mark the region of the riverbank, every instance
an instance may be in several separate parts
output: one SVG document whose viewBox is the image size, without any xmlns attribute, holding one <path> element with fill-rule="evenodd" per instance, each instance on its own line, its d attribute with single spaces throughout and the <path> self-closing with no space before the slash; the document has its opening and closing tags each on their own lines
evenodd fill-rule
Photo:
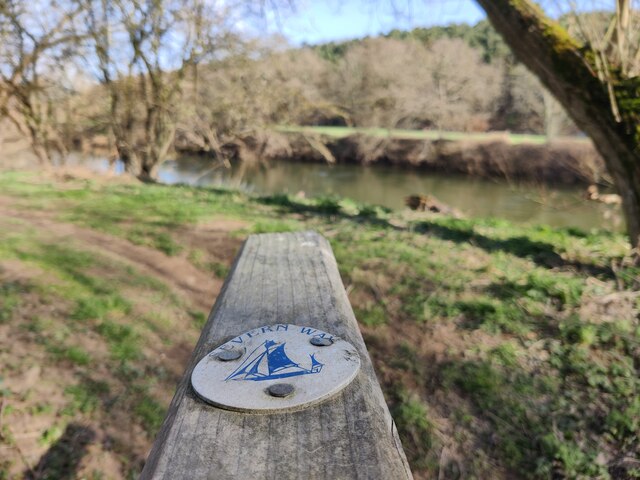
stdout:
<svg viewBox="0 0 640 480">
<path fill-rule="evenodd" d="M 525 181 L 541 184 L 585 185 L 610 182 L 603 160 L 588 139 L 561 138 L 547 142 L 545 137 L 532 135 L 516 135 L 503 132 L 476 134 L 471 133 L 370 129 L 350 129 L 343 127 L 283 127 L 236 140 L 223 147 L 229 156 L 251 163 L 276 161 L 395 166 L 437 173 L 458 174 L 479 178 Z M 195 143 L 189 138 L 178 136 L 175 149 L 181 154 L 200 154 L 207 153 L 203 146 Z"/>
<path fill-rule="evenodd" d="M 588 138 L 562 137 L 549 141 L 543 136 L 498 132 L 476 133 L 370 128 L 280 126 L 234 138 L 223 143 L 219 150 L 234 163 L 257 164 L 274 164 L 278 162 L 383 166 L 423 172 L 463 175 L 473 178 L 521 181 L 539 185 L 570 185 L 612 184 L 602 159 Z M 0 166 L 13 167 L 38 164 L 35 158 L 29 151 L 28 143 L 9 124 L 6 129 Z M 115 159 L 117 154 L 112 141 L 105 135 L 75 137 L 68 147 L 73 151 Z M 174 156 L 215 156 L 205 140 L 192 133 L 178 130 L 174 144 Z"/>
<path fill-rule="evenodd" d="M 75 172 L 51 175 L 0 172 L 0 344 L 2 415 L 0 478 L 32 471 L 53 478 L 71 476 L 129 478 L 139 471 L 213 300 L 244 237 L 253 232 L 315 229 L 329 239 L 416 478 L 627 478 L 638 465 L 640 422 L 638 354 L 640 349 L 638 269 L 627 265 L 628 244 L 622 234 L 517 226 L 501 220 L 456 219 L 434 214 L 396 212 L 337 198 L 306 199 L 282 195 L 255 198 L 232 190 L 142 184 L 120 177 L 111 179 Z"/>
</svg>

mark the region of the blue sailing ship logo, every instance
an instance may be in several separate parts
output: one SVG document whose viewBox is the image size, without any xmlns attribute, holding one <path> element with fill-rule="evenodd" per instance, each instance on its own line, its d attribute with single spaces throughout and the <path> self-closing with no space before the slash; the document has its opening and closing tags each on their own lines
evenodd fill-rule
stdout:
<svg viewBox="0 0 640 480">
<path fill-rule="evenodd" d="M 324 365 L 315 359 L 315 354 L 310 354 L 311 366 L 307 369 L 296 363 L 288 357 L 285 351 L 285 346 L 286 342 L 280 343 L 271 340 L 267 340 L 256 348 L 240 366 L 224 380 L 246 380 L 257 381 L 277 379 L 302 375 L 319 373 Z"/>
</svg>

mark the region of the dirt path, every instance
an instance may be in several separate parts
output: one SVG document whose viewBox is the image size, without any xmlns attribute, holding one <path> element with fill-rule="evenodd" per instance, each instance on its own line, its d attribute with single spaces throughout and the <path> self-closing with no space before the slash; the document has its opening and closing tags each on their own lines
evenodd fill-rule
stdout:
<svg viewBox="0 0 640 480">
<path fill-rule="evenodd" d="M 91 477 L 93 472 L 100 472 L 106 478 L 129 478 L 131 472 L 139 472 L 151 440 L 140 424 L 140 415 L 130 413 L 131 405 L 140 400 L 114 370 L 106 340 L 91 329 L 74 331 L 72 344 L 91 354 L 89 367 L 78 365 L 65 358 L 53 358 L 44 340 L 64 346 L 65 342 L 58 330 L 63 331 L 72 306 L 63 302 L 49 303 L 39 292 L 20 291 L 20 306 L 13 312 L 14 321 L 0 324 L 0 364 L 3 370 L 0 386 L 12 393 L 7 401 L 0 393 L 0 431 L 5 424 L 12 440 L 0 436 L 0 477 L 19 478 L 60 478 L 49 470 L 53 468 L 76 470 L 77 478 Z M 185 312 L 198 311 L 207 315 L 222 286 L 222 280 L 207 269 L 205 261 L 197 268 L 186 255 L 169 256 L 150 247 L 134 244 L 125 239 L 70 223 L 58 220 L 54 211 L 21 208 L 21 199 L 0 194 L 0 232 L 8 238 L 13 232 L 25 239 L 38 239 L 42 244 L 61 245 L 99 256 L 104 263 L 130 267 L 138 274 L 157 280 L 168 287 L 181 300 L 178 305 L 168 301 L 166 313 L 176 331 L 168 343 L 161 337 L 142 346 L 145 360 L 136 367 L 153 373 L 154 369 L 164 372 L 157 382 L 150 384 L 148 395 L 164 407 L 169 403 L 177 377 L 181 376 L 199 330 Z M 229 267 L 243 240 L 229 233 L 247 226 L 239 220 L 216 218 L 197 225 L 187 225 L 170 232 L 172 236 L 188 252 L 197 249 L 205 258 Z M 28 285 L 35 278 L 44 283 L 56 282 L 56 277 L 36 266 L 16 259 L 0 261 L 0 282 Z M 61 414 L 74 400 L 67 389 L 96 384 L 107 385 L 108 389 L 95 397 L 102 401 L 86 414 L 75 408 L 72 419 L 61 420 Z M 137 309 L 163 309 L 164 299 L 157 300 L 157 290 L 146 294 L 145 284 L 133 292 Z M 68 457 L 69 448 L 77 451 L 71 463 L 56 467 L 56 456 Z M 110 268 L 95 266 L 89 274 L 109 278 Z M 35 317 L 50 322 L 44 331 L 36 331 L 33 327 Z M 145 334 L 154 339 L 157 332 L 147 329 Z M 128 270 L 117 269 L 122 274 Z"/>
<path fill-rule="evenodd" d="M 51 212 L 15 209 L 13 199 L 0 195 L 0 225 L 5 224 L 3 228 L 10 228 L 6 219 L 19 222 L 41 231 L 44 238 L 49 238 L 52 242 L 71 241 L 79 243 L 83 248 L 131 265 L 142 274 L 155 278 L 169 286 L 178 294 L 188 300 L 193 307 L 205 312 L 209 311 L 222 285 L 221 280 L 194 267 L 190 261 L 180 256 L 170 256 L 149 247 L 134 244 L 124 239 L 69 223 L 56 220 Z M 208 224 L 181 229 L 179 233 L 189 243 L 197 242 L 198 245 L 214 250 L 218 255 L 223 254 L 229 263 L 242 242 L 228 233 L 244 226 L 241 222 L 222 219 Z"/>
</svg>

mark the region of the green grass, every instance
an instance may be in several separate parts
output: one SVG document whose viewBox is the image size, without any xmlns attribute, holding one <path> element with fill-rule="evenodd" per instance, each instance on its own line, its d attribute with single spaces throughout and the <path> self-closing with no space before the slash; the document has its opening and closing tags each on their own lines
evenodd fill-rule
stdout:
<svg viewBox="0 0 640 480">
<path fill-rule="evenodd" d="M 147 396 L 143 396 L 139 402 L 136 405 L 134 409 L 135 413 L 140 419 L 145 429 L 152 433 L 157 432 L 163 422 L 165 414 L 165 406 L 161 405 L 151 397 Z"/>
<path fill-rule="evenodd" d="M 16 282 L 4 282 L 0 284 L 0 297 L 3 301 L 0 305 L 0 324 L 7 322 L 11 319 L 13 312 L 20 304 L 21 293 L 25 291 L 25 287 Z"/>
<path fill-rule="evenodd" d="M 411 394 L 402 388 L 401 390 L 395 393 L 396 400 L 390 409 L 397 427 L 403 434 L 406 437 L 410 438 L 410 446 L 407 450 L 407 454 L 413 465 L 418 468 L 423 468 L 431 466 L 436 462 L 435 448 L 437 442 L 434 437 L 434 427 L 428 419 L 428 410 L 425 404 L 416 396 Z"/>
<path fill-rule="evenodd" d="M 107 317 L 109 313 L 116 311 L 121 312 L 125 314 L 130 312 L 131 304 L 118 293 L 106 293 L 97 298 L 93 296 L 81 297 L 77 299 L 76 307 L 71 314 L 72 319 L 83 321 L 99 319 L 103 319 Z"/>
<path fill-rule="evenodd" d="M 503 135 L 502 132 L 490 133 L 476 133 L 427 130 L 388 129 L 376 127 L 344 127 L 322 126 L 276 126 L 275 131 L 287 133 L 307 133 L 324 135 L 328 137 L 343 138 L 351 135 L 360 134 L 377 138 L 431 140 L 468 141 L 472 140 L 481 141 L 491 139 L 496 139 L 496 134 L 514 144 L 542 144 L 547 142 L 547 137 L 543 135 L 527 134 L 517 134 L 507 133 Z M 571 138 L 577 142 L 583 139 Z"/>
<path fill-rule="evenodd" d="M 603 448 L 602 438 L 616 438 L 621 451 L 633 450 L 639 426 L 638 417 L 640 402 L 636 401 L 639 386 L 634 367 L 627 361 L 614 361 L 606 366 L 593 361 L 589 347 L 606 338 L 598 329 L 592 329 L 586 342 L 583 334 L 564 336 L 550 350 L 550 368 L 544 370 L 545 374 L 531 375 L 520 366 L 519 358 L 523 352 L 513 344 L 504 344 L 493 350 L 488 360 L 452 362 L 441 371 L 443 384 L 448 388 L 456 387 L 468 398 L 483 416 L 491 420 L 500 455 L 508 466 L 536 478 L 546 478 L 556 472 L 567 478 L 608 478 L 607 469 L 596 460 Z M 575 323 L 573 328 L 585 328 Z"/>
<path fill-rule="evenodd" d="M 603 232 L 586 233 L 575 230 L 517 226 L 500 220 L 460 220 L 441 217 L 415 224 L 413 233 L 390 229 L 382 214 L 371 221 L 339 211 L 331 221 L 332 243 L 345 284 L 369 298 L 354 306 L 358 320 L 369 327 L 412 321 L 434 325 L 452 322 L 459 331 L 484 331 L 502 343 L 490 353 L 484 353 L 482 345 L 470 345 L 463 357 L 476 359 L 442 363 L 422 394 L 428 399 L 433 389 L 457 393 L 471 405 L 473 413 L 497 433 L 498 449 L 484 451 L 507 468 L 533 478 L 546 478 L 556 472 L 569 478 L 608 477 L 608 469 L 596 462 L 603 441 L 610 451 L 637 451 L 636 446 L 630 447 L 639 431 L 634 419 L 640 387 L 632 352 L 640 346 L 640 328 L 621 330 L 613 324 L 594 325 L 579 318 L 580 306 L 588 299 L 591 279 L 596 278 L 614 292 L 614 283 L 627 279 L 635 267 L 627 267 L 624 272 L 614 272 L 608 267 L 628 251 L 623 237 Z M 436 469 L 424 451 L 428 449 L 428 409 L 420 410 L 415 397 L 396 395 L 393 414 L 415 468 Z M 425 385 L 424 373 L 415 363 L 431 361 L 402 350 L 382 363 L 411 373 L 416 384 Z M 305 206 L 280 198 L 281 211 L 304 212 Z M 604 377 L 618 387 L 612 392 L 602 392 Z M 588 417 L 575 416 L 569 412 L 578 407 L 591 411 Z M 605 357 L 609 367 L 599 367 L 592 359 Z M 473 433 L 481 438 L 488 434 L 479 429 Z M 542 344 L 542 353 L 528 348 Z M 536 364 L 537 374 L 527 369 Z"/>
<path fill-rule="evenodd" d="M 168 309 L 166 315 L 181 314 L 186 302 L 160 280 L 142 274 L 130 265 L 117 261 L 72 238 L 57 242 L 45 234 L 39 235 L 25 222 L 17 221 L 14 228 L 0 231 L 0 280 L 2 261 L 21 262 L 27 270 L 37 272 L 29 282 L 4 281 L 0 286 L 0 323 L 8 323 L 21 314 L 19 328 L 32 339 L 34 347 L 41 346 L 52 366 L 71 371 L 79 383 L 65 385 L 66 379 L 60 379 L 59 387 L 67 400 L 65 407 L 53 413 L 74 419 L 84 416 L 95 417 L 109 425 L 112 410 L 119 412 L 121 417 L 131 416 L 131 424 L 138 423 L 152 439 L 164 415 L 165 396 L 147 393 L 149 385 L 161 381 L 167 384 L 162 390 L 168 396 L 176 383 L 146 353 L 151 341 L 160 335 L 164 345 L 172 346 L 175 336 L 164 312 L 142 312 L 136 308 L 140 292 L 158 300 L 158 308 Z M 140 220 L 145 216 L 140 212 L 136 225 L 129 221 L 137 215 L 128 210 L 135 205 L 137 210 L 154 211 L 148 204 L 150 197 L 165 202 L 161 209 L 174 202 L 161 195 L 167 189 L 161 188 L 147 196 L 141 188 L 138 195 L 120 186 L 107 196 L 94 185 L 81 183 L 77 188 L 64 191 L 17 174 L 0 174 L 1 193 L 12 195 L 23 208 L 50 212 L 52 216 L 91 228 L 100 225 L 100 230 L 128 239 L 136 233 L 141 242 L 169 255 L 181 253 L 183 247 L 173 240 L 172 230 L 202 217 L 183 212 L 193 212 L 192 203 L 207 202 L 218 194 L 204 194 L 205 199 L 192 197 L 192 192 L 185 192 L 185 204 L 178 205 L 168 218 L 159 212 L 149 223 Z M 55 423 L 43 433 L 42 444 L 55 444 L 63 428 Z M 28 308 L 35 308 L 39 314 L 22 313 L 26 292 L 29 300 Z M 129 451 L 119 452 L 125 465 L 134 462 Z M 194 312 L 194 322 L 204 322 L 204 312 Z M 109 381 L 90 379 L 97 371 Z M 124 190 L 136 197 L 130 201 L 119 201 L 127 196 Z M 220 209 L 234 208 L 219 201 Z M 90 347 L 97 343 L 103 347 L 95 351 Z M 109 205 L 123 205 L 109 212 Z M 110 389 L 120 393 L 110 397 Z"/>
<path fill-rule="evenodd" d="M 118 324 L 108 320 L 105 320 L 98 325 L 97 330 L 105 339 L 111 352 L 113 359 L 121 363 L 125 363 L 129 361 L 141 358 L 142 354 L 140 350 L 140 336 L 131 325 L 126 325 Z"/>
<path fill-rule="evenodd" d="M 136 244 L 150 246 L 170 255 L 179 254 L 184 248 L 173 239 L 173 232 L 183 226 L 193 224 L 215 212 L 229 216 L 247 211 L 244 202 L 246 197 L 232 191 L 217 189 L 193 189 L 189 187 L 156 185 L 117 185 L 104 188 L 89 182 L 79 182 L 76 188 L 58 189 L 49 183 L 23 181 L 28 175 L 8 172 L 0 175 L 0 189 L 4 194 L 16 196 L 22 200 L 31 208 L 57 211 L 61 220 L 68 221 L 126 238 Z"/>
<path fill-rule="evenodd" d="M 245 221 L 249 226 L 236 234 L 314 229 L 328 236 L 382 381 L 394 417 L 413 468 L 435 478 L 439 473 L 438 451 L 449 441 L 463 449 L 472 445 L 476 454 L 463 465 L 470 477 L 483 478 L 495 468 L 529 478 L 620 478 L 621 472 L 633 479 L 634 466 L 614 466 L 615 455 L 640 456 L 637 438 L 640 433 L 639 298 L 634 301 L 632 318 L 621 307 L 605 319 L 587 313 L 602 298 L 617 298 L 620 288 L 629 293 L 639 287 L 640 270 L 624 259 L 630 250 L 623 236 L 610 232 L 518 226 L 499 219 L 456 219 L 434 215 L 398 229 L 396 212 L 339 198 L 300 199 L 285 195 L 256 198 L 232 191 L 177 186 L 76 183 L 61 189 L 36 177 L 12 173 L 0 173 L 0 191 L 15 198 L 21 208 L 47 211 L 56 218 L 112 234 L 170 255 L 180 255 L 205 272 L 224 278 L 230 265 L 208 259 L 205 252 L 180 243 L 181 235 L 198 222 L 223 216 Z M 99 416 L 108 423 L 110 409 L 127 412 L 152 438 L 162 422 L 166 400 L 157 394 L 159 384 L 171 391 L 176 383 L 158 363 L 158 356 L 147 353 L 175 347 L 175 324 L 167 319 L 173 313 L 141 312 L 135 292 L 143 291 L 163 301 L 183 323 L 180 328 L 198 332 L 206 320 L 205 312 L 193 311 L 163 283 L 75 244 L 38 237 L 28 226 L 17 223 L 14 230 L 0 232 L 0 260 L 17 260 L 44 273 L 27 284 L 7 281 L 0 286 L 0 322 L 10 322 L 21 310 L 25 291 L 60 312 L 32 316 L 24 327 L 55 361 L 72 365 L 79 382 L 66 387 L 67 415 Z M 103 345 L 103 353 L 91 351 L 75 340 L 86 334 Z M 102 383 L 91 379 L 91 371 L 98 365 L 111 376 Z M 442 432 L 435 417 L 448 417 L 453 432 Z M 437 354 L 429 350 L 431 342 L 443 344 Z M 392 335 L 393 330 L 410 332 L 403 336 Z M 452 337 L 438 338 L 443 330 Z"/>
<path fill-rule="evenodd" d="M 76 365 L 81 366 L 85 366 L 91 364 L 91 357 L 89 353 L 81 347 L 77 346 L 61 346 L 57 344 L 49 346 L 48 350 L 56 359 L 63 360 L 67 360 Z"/>
<path fill-rule="evenodd" d="M 87 380 L 82 383 L 75 385 L 68 386 L 64 391 L 69 401 L 67 406 L 63 412 L 67 415 L 72 416 L 77 413 L 90 414 L 97 410 L 102 402 L 102 398 L 110 392 L 107 383 Z"/>
<path fill-rule="evenodd" d="M 382 305 L 372 304 L 374 305 L 366 305 L 362 308 L 356 308 L 355 313 L 356 317 L 360 323 L 369 326 L 378 326 L 387 323 L 386 313 L 384 308 Z"/>
</svg>

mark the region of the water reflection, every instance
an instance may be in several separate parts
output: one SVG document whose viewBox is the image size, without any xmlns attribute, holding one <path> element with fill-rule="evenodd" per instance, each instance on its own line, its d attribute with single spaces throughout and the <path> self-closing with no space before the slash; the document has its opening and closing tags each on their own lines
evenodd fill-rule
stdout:
<svg viewBox="0 0 640 480">
<path fill-rule="evenodd" d="M 396 209 L 404 208 L 403 197 L 412 194 L 429 194 L 471 216 L 494 216 L 525 224 L 546 224 L 557 227 L 568 226 L 584 229 L 600 228 L 619 230 L 623 228 L 618 208 L 583 200 L 584 188 L 554 187 L 516 184 L 503 181 L 493 181 L 407 170 L 390 167 L 367 167 L 352 165 L 336 165 L 275 162 L 268 166 L 222 168 L 200 158 L 184 157 L 164 164 L 159 175 L 161 181 L 169 184 L 182 183 L 204 186 L 220 186 L 238 188 L 256 194 L 293 193 L 303 192 L 308 196 L 329 195 L 346 196 L 362 202 L 377 204 Z M 100 168 L 106 168 L 106 161 L 94 158 L 90 163 Z"/>
</svg>

